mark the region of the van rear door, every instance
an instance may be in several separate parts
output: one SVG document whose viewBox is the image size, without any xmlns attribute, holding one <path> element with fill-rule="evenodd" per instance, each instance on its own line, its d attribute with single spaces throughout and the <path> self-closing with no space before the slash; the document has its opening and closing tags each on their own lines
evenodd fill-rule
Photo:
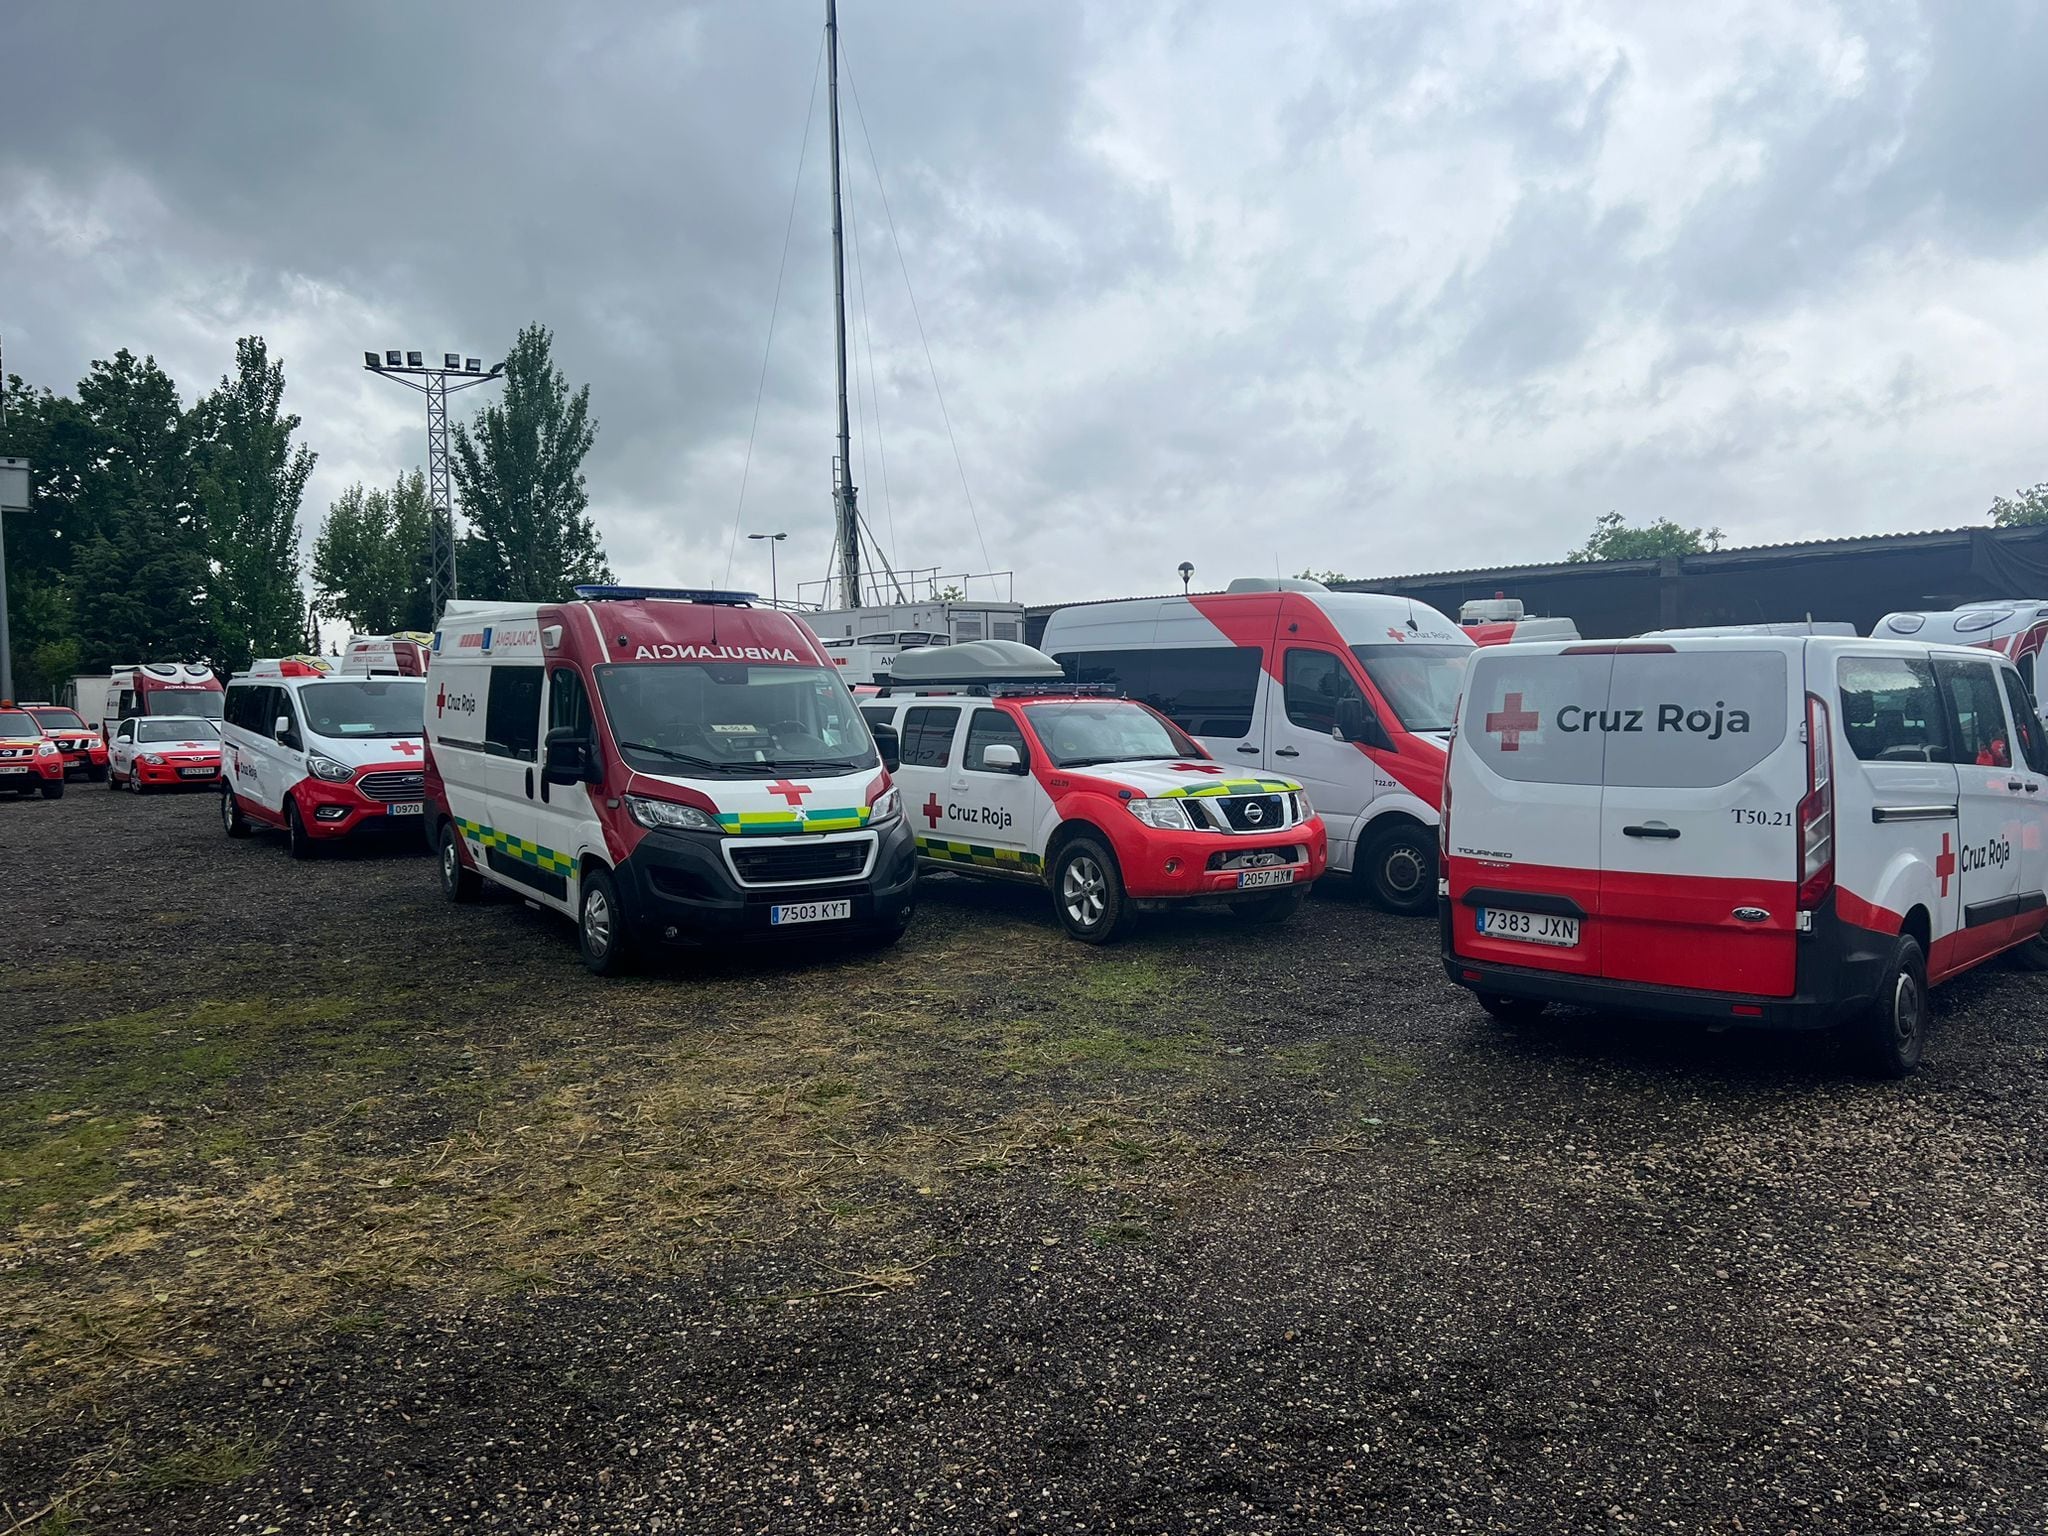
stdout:
<svg viewBox="0 0 2048 1536">
<path fill-rule="evenodd" d="M 1608 979 L 1772 997 L 1792 996 L 1797 980 L 1798 805 L 1806 792 L 1803 641 L 1767 644 L 1705 640 L 1679 646 L 1617 646 L 1603 733 L 1606 739 L 1599 841 L 1602 974 Z"/>
<path fill-rule="evenodd" d="M 1497 647 L 1477 651 L 1469 664 L 1449 770 L 1450 804 L 1444 871 L 1450 898 L 1453 954 L 1477 960 L 1585 976 L 1600 976 L 1604 942 L 1598 921 L 1601 788 L 1605 737 L 1597 728 L 1605 710 L 1615 657 L 1610 650 L 1564 655 L 1551 648 Z"/>
</svg>

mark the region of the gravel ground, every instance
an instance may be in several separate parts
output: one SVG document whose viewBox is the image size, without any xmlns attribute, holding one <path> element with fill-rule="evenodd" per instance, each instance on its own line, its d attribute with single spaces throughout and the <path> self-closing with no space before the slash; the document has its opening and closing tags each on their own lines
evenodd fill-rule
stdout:
<svg viewBox="0 0 2048 1536">
<path fill-rule="evenodd" d="M 79 785 L 61 802 L 0 803 L 0 934 L 0 1532 L 762 1532 L 2040 1532 L 2048 1527 L 2048 1246 L 2042 981 L 1998 966 L 1940 991 L 1926 1068 L 1904 1085 L 1857 1081 L 1827 1040 L 1690 1032 L 1580 1015 L 1503 1033 L 1439 977 L 1433 931 L 1327 892 L 1278 933 L 1195 913 L 1153 920 L 1113 953 L 1069 944 L 1031 893 L 935 879 L 904 945 L 886 957 L 715 956 L 614 985 L 583 976 L 566 925 L 508 901 L 443 908 L 426 861 L 401 850 L 293 865 L 276 839 L 224 840 L 211 796 L 145 801 Z"/>
</svg>

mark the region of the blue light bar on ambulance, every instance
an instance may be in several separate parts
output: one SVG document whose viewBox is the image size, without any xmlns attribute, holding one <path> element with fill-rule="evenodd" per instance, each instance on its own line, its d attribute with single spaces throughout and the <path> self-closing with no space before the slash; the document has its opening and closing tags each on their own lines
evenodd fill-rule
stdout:
<svg viewBox="0 0 2048 1536">
<path fill-rule="evenodd" d="M 739 606 L 750 604 L 758 600 L 758 593 L 709 589 L 676 589 L 638 586 L 598 585 L 577 585 L 573 590 L 578 598 L 589 601 L 628 601 L 654 599 L 680 600 L 701 603 Z"/>
</svg>

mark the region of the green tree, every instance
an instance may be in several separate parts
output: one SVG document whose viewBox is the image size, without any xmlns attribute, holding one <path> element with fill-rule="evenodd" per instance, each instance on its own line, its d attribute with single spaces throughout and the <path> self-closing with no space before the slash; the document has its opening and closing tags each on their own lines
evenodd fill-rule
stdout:
<svg viewBox="0 0 2048 1536">
<path fill-rule="evenodd" d="M 300 584 L 298 512 L 315 454 L 290 442 L 301 418 L 281 410 L 285 384 L 282 361 L 270 361 L 263 337 L 249 336 L 237 340 L 235 371 L 194 408 L 198 440 L 195 496 L 212 569 L 207 603 L 214 664 L 239 669 L 257 654 L 285 652 L 299 644 L 303 633 L 305 600 Z"/>
<path fill-rule="evenodd" d="M 323 610 L 365 633 L 431 629 L 435 620 L 430 587 L 431 508 L 424 475 L 417 470 L 401 477 L 390 492 L 353 484 L 333 505 L 313 548 L 312 578 Z"/>
<path fill-rule="evenodd" d="M 1594 532 L 1583 545 L 1566 555 L 1569 562 L 1656 559 L 1718 549 L 1725 536 L 1718 527 L 1706 529 L 1686 528 L 1664 517 L 1637 529 L 1626 525 L 1620 513 L 1612 511 L 1597 518 Z"/>
<path fill-rule="evenodd" d="M 1322 570 L 1306 569 L 1297 574 L 1297 579 L 1319 581 L 1328 587 L 1349 579 L 1344 573 L 1333 570 Z"/>
<path fill-rule="evenodd" d="M 551 360 L 551 332 L 537 324 L 522 329 L 505 363 L 502 398 L 480 410 L 470 427 L 456 427 L 451 470 L 472 530 L 464 542 L 458 577 L 464 595 L 525 602 L 564 599 L 575 584 L 613 580 L 596 529 L 587 514 L 588 496 L 581 465 L 595 440 L 597 424 L 589 415 L 589 385 L 571 394 L 565 377 Z"/>
<path fill-rule="evenodd" d="M 2013 498 L 2001 496 L 1995 497 L 1988 514 L 1993 523 L 1999 526 L 2019 526 L 2048 524 L 2048 481 L 2031 487 L 2018 490 Z"/>
</svg>

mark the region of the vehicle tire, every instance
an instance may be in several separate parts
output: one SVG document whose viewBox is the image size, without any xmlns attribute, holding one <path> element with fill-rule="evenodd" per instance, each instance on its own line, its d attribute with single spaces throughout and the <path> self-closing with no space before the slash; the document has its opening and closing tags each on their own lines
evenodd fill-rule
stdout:
<svg viewBox="0 0 2048 1536">
<path fill-rule="evenodd" d="M 138 795 L 145 795 L 150 792 L 149 787 L 143 780 L 138 772 L 131 769 L 128 782 L 130 788 Z"/>
<path fill-rule="evenodd" d="M 224 833 L 231 838 L 246 838 L 251 830 L 251 824 L 241 809 L 231 789 L 224 787 L 221 794 L 222 808 L 221 814 Z"/>
<path fill-rule="evenodd" d="M 310 860 L 317 855 L 318 849 L 307 830 L 295 801 L 288 794 L 285 798 L 289 854 L 293 858 L 299 860 Z"/>
<path fill-rule="evenodd" d="M 1851 1039 L 1867 1070 L 1877 1076 L 1896 1079 L 1911 1075 L 1920 1066 L 1929 1020 L 1929 1008 L 1924 954 L 1917 939 L 1908 933 L 1897 938 L 1893 960 L 1886 972 L 1884 983 L 1860 1019 L 1850 1026 Z"/>
<path fill-rule="evenodd" d="M 65 782 L 60 779 L 54 782 L 45 782 L 41 787 L 41 792 L 44 799 L 51 800 L 63 797 L 65 789 Z"/>
<path fill-rule="evenodd" d="M 1475 993 L 1477 1001 L 1495 1023 L 1515 1027 L 1535 1023 L 1544 1013 L 1548 1004 L 1541 1000 L 1486 993 Z"/>
<path fill-rule="evenodd" d="M 2048 930 L 2032 938 L 2023 942 L 2009 951 L 2012 961 L 2018 968 L 2029 971 L 2048 971 Z"/>
<path fill-rule="evenodd" d="M 1099 944 L 1111 942 L 1128 929 L 1133 915 L 1114 855 L 1094 838 L 1080 836 L 1063 848 L 1055 864 L 1053 886 L 1056 913 L 1067 933 L 1085 942 Z"/>
<path fill-rule="evenodd" d="M 110 791 L 119 792 L 124 786 L 121 780 L 112 773 L 110 768 L 105 775 L 105 781 Z"/>
<path fill-rule="evenodd" d="M 88 767 L 87 774 L 89 782 L 103 782 L 108 780 L 110 771 L 106 765 Z"/>
<path fill-rule="evenodd" d="M 453 822 L 443 820 L 437 853 L 442 890 L 446 899 L 452 903 L 467 904 L 476 902 L 481 894 L 481 879 L 476 871 L 464 865 L 462 861 L 458 836 Z"/>
<path fill-rule="evenodd" d="M 1406 916 L 1420 916 L 1434 911 L 1436 898 L 1437 850 L 1433 832 L 1415 823 L 1400 823 L 1363 841 L 1354 870 L 1372 900 L 1387 911 Z"/>
<path fill-rule="evenodd" d="M 620 976 L 630 969 L 632 945 L 626 916 L 611 872 L 594 866 L 581 880 L 578 913 L 578 947 L 583 964 L 592 974 L 604 977 Z"/>
<path fill-rule="evenodd" d="M 1237 899 L 1231 902 L 1231 909 L 1240 920 L 1257 925 L 1276 925 L 1290 920 L 1303 907 L 1307 894 L 1306 887 L 1294 887 L 1260 896 Z"/>
</svg>

